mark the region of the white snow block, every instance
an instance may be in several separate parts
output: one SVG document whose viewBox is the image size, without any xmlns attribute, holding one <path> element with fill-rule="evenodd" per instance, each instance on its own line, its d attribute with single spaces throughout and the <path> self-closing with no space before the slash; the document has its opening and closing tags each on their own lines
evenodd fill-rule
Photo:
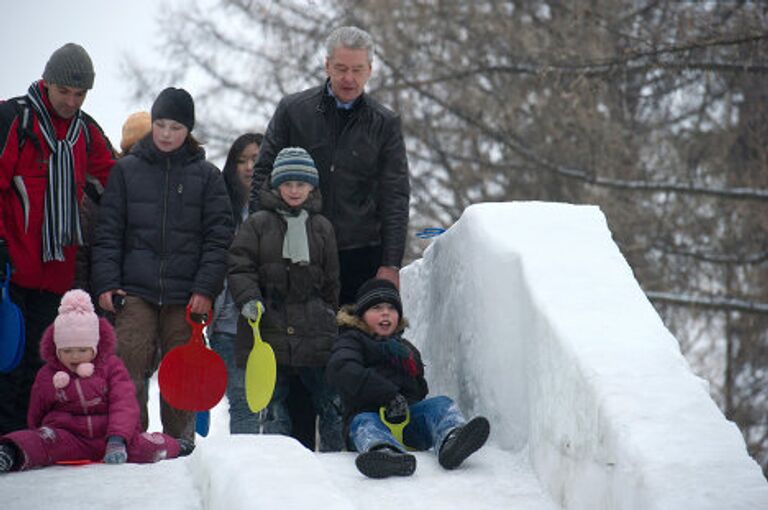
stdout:
<svg viewBox="0 0 768 510">
<path fill-rule="evenodd" d="M 707 392 L 706 384 L 692 373 L 675 340 L 645 296 L 611 236 L 604 217 L 597 207 L 535 202 L 474 204 L 446 233 L 434 239 L 422 258 L 404 269 L 402 279 L 405 314 L 413 325 L 405 334 L 423 350 L 432 392 L 455 396 L 467 414 L 485 413 L 492 422 L 492 440 L 507 448 L 518 449 L 528 444 L 532 462 L 542 483 L 556 502 L 567 509 L 676 510 L 768 509 L 768 485 L 757 463 L 748 456 L 743 438 L 734 424 L 726 420 Z"/>
<path fill-rule="evenodd" d="M 200 493 L 204 508 L 215 510 L 262 509 L 299 510 L 314 508 L 349 510 L 354 508 L 331 481 L 322 464 L 315 455 L 290 437 L 277 435 L 245 435 L 220 436 L 200 441 L 192 456 L 190 466 Z"/>
</svg>

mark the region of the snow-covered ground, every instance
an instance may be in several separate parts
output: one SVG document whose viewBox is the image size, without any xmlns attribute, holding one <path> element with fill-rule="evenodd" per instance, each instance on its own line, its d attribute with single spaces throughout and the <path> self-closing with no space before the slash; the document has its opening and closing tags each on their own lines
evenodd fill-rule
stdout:
<svg viewBox="0 0 768 510">
<path fill-rule="evenodd" d="M 4 509 L 72 508 L 211 509 L 261 508 L 398 509 L 416 504 L 425 508 L 606 509 L 768 509 L 768 486 L 756 463 L 749 458 L 738 429 L 724 418 L 708 395 L 705 383 L 691 373 L 675 342 L 647 300 L 611 238 L 604 217 L 596 207 L 538 203 L 472 205 L 444 235 L 435 238 L 422 259 L 404 269 L 402 277 L 404 306 L 412 326 L 406 334 L 423 350 L 432 393 L 453 395 L 468 415 L 485 414 L 493 425 L 489 444 L 453 473 L 441 470 L 430 452 L 417 453 L 418 467 L 413 478 L 368 480 L 354 469 L 354 453 L 312 454 L 288 438 L 269 436 L 229 436 L 225 401 L 212 411 L 211 432 L 190 457 L 149 465 L 58 467 L 0 476 L 0 507 Z M 151 428 L 159 428 L 155 406 Z"/>
<path fill-rule="evenodd" d="M 417 501 L 425 508 L 495 510 L 502 508 L 521 510 L 554 510 L 558 508 L 543 491 L 531 467 L 526 451 L 512 453 L 492 443 L 472 457 L 459 470 L 448 472 L 439 467 L 433 453 L 417 452 L 417 472 L 413 477 L 375 480 L 365 478 L 354 467 L 355 453 L 311 453 L 293 439 L 281 436 L 229 435 L 226 399 L 211 411 L 211 428 L 208 436 L 197 440 L 198 446 L 192 456 L 153 464 L 112 466 L 101 464 L 73 467 L 54 467 L 0 476 L 0 508 L 7 510 L 73 509 L 182 510 L 294 509 L 321 508 L 328 510 L 401 510 Z M 150 393 L 150 429 L 159 430 L 157 378 L 153 378 Z"/>
</svg>

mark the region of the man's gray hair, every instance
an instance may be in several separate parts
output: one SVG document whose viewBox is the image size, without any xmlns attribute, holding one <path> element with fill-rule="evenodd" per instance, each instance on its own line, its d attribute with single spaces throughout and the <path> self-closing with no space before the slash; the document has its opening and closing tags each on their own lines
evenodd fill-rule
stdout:
<svg viewBox="0 0 768 510">
<path fill-rule="evenodd" d="M 328 37 L 325 42 L 326 50 L 326 55 L 329 59 L 337 47 L 344 47 L 352 49 L 363 49 L 367 50 L 369 64 L 373 62 L 374 44 L 373 39 L 369 33 L 355 26 L 342 26 L 334 30 Z"/>
</svg>

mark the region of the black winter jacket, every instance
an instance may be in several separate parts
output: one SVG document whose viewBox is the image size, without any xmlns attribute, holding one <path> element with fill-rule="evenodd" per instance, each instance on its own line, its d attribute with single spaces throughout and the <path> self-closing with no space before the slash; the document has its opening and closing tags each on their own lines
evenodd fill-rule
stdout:
<svg viewBox="0 0 768 510">
<path fill-rule="evenodd" d="M 326 377 L 329 383 L 339 391 L 344 404 L 344 420 L 346 428 L 353 417 L 362 412 L 377 412 L 399 393 L 407 399 L 409 404 L 414 404 L 424 399 L 428 393 L 428 386 L 424 376 L 424 367 L 419 350 L 411 343 L 401 336 L 408 322 L 402 317 L 395 332 L 391 337 L 378 337 L 373 334 L 362 319 L 353 314 L 350 305 L 344 305 L 337 315 L 337 321 L 340 327 L 340 332 L 333 346 L 331 356 L 326 369 Z M 405 347 L 410 357 L 393 356 L 383 348 L 387 341 L 396 342 Z"/>
<path fill-rule="evenodd" d="M 277 209 L 290 210 L 288 205 L 274 192 L 262 191 L 262 210 L 251 215 L 241 226 L 229 252 L 228 287 L 238 309 L 253 299 L 261 300 L 266 309 L 260 325 L 261 337 L 273 347 L 278 364 L 288 366 L 324 366 L 330 354 L 330 350 L 337 333 L 335 317 L 339 296 L 339 262 L 333 228 L 329 221 L 319 213 L 322 201 L 316 189 L 302 206 L 309 214 L 306 223 L 310 260 L 309 264 L 298 264 L 282 257 L 283 243 L 287 228 L 286 220 L 277 213 Z M 253 345 L 253 335 L 245 319 L 239 317 L 235 349 L 236 365 L 245 366 L 248 354 Z"/>
<path fill-rule="evenodd" d="M 339 250 L 382 245 L 382 266 L 400 266 L 403 258 L 408 222 L 410 189 L 408 167 L 399 116 L 366 94 L 358 98 L 343 129 L 339 130 L 341 120 L 333 97 L 327 94 L 327 84 L 284 97 L 280 102 L 268 126 L 256 164 L 251 195 L 251 212 L 259 209 L 259 190 L 266 185 L 275 157 L 281 149 L 292 146 L 305 148 L 314 160 L 319 172 L 321 193 L 323 198 L 323 213 L 334 225 Z"/>
<path fill-rule="evenodd" d="M 102 198 L 93 251 L 92 279 L 94 292 L 98 295 L 106 291 L 120 288 L 153 304 L 186 304 L 194 292 L 213 298 L 221 291 L 226 270 L 227 251 L 233 235 L 233 223 L 230 203 L 220 171 L 205 159 L 205 151 L 201 148 L 193 152 L 187 144 L 171 154 L 158 151 L 149 135 L 137 143 L 128 155 L 120 159 L 114 167 Z"/>
</svg>

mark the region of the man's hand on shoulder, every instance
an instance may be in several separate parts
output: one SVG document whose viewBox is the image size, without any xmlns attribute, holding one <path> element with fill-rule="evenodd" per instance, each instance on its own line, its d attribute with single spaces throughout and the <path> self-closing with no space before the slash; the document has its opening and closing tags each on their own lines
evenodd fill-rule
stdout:
<svg viewBox="0 0 768 510">
<path fill-rule="evenodd" d="M 399 268 L 395 266 L 380 266 L 376 274 L 376 278 L 384 279 L 392 282 L 399 290 L 400 286 Z"/>
</svg>

